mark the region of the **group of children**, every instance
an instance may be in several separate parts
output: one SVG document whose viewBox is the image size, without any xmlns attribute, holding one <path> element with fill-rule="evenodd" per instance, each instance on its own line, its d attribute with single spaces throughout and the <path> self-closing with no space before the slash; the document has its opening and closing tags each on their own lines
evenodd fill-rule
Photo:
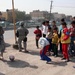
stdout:
<svg viewBox="0 0 75 75">
<path fill-rule="evenodd" d="M 40 56 L 42 60 L 46 60 L 48 64 L 50 61 L 51 63 L 51 59 L 48 57 L 47 52 L 49 52 L 49 55 L 52 50 L 53 54 L 51 55 L 58 57 L 59 56 L 58 53 L 58 46 L 61 41 L 62 47 L 62 52 L 63 56 L 62 60 L 66 60 L 64 61 L 69 62 L 69 54 L 68 49 L 70 49 L 70 52 L 71 54 L 75 55 L 75 21 L 72 21 L 71 23 L 72 27 L 68 29 L 66 22 L 64 22 L 61 24 L 62 28 L 61 37 L 59 37 L 58 30 L 58 28 L 56 27 L 52 28 L 52 26 L 51 28 L 49 24 L 48 27 L 46 36 L 45 34 L 44 36 L 42 32 L 38 27 L 34 32 L 36 35 L 36 40 L 37 38 L 37 34 L 38 34 L 42 35 L 38 37 L 40 38 L 38 39 L 39 43 L 42 47 L 42 49 L 40 51 Z M 36 46 L 38 44 L 37 42 Z M 69 47 L 70 44 L 70 48 Z M 37 31 L 39 32 L 36 32 Z"/>
<path fill-rule="evenodd" d="M 34 30 L 34 34 L 36 35 L 36 45 L 38 49 L 39 47 L 38 42 L 40 44 L 42 48 L 41 48 L 40 52 L 40 56 L 42 60 L 46 60 L 48 64 L 50 61 L 51 63 L 51 59 L 48 57 L 47 52 L 50 54 L 51 50 L 53 53 L 52 55 L 56 57 L 60 56 L 58 54 L 58 46 L 61 41 L 62 47 L 62 52 L 63 56 L 62 60 L 66 59 L 66 62 L 70 61 L 69 60 L 69 54 L 72 56 L 75 56 L 75 21 L 73 21 L 71 22 L 71 26 L 68 30 L 66 22 L 64 22 L 61 24 L 62 28 L 61 32 L 61 36 L 59 38 L 58 29 L 55 24 L 55 21 L 53 21 L 53 25 L 54 23 L 53 28 L 50 26 L 48 21 L 47 21 L 42 24 L 46 24 L 44 25 L 43 26 L 44 31 L 42 31 L 39 27 L 38 25 L 36 28 L 36 30 Z M 0 45 L 1 59 L 3 59 L 3 53 L 5 49 L 4 41 L 3 37 L 4 31 L 2 27 L 0 27 Z M 46 33 L 45 31 L 46 29 Z M 68 51 L 69 48 L 69 52 Z"/>
</svg>

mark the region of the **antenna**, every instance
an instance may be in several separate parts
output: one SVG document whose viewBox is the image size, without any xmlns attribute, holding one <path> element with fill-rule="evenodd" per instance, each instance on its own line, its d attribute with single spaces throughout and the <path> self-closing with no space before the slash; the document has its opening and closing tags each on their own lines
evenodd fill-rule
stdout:
<svg viewBox="0 0 75 75">
<path fill-rule="evenodd" d="M 53 1 L 51 0 L 50 9 L 50 19 L 51 21 L 51 17 L 52 5 Z"/>
</svg>

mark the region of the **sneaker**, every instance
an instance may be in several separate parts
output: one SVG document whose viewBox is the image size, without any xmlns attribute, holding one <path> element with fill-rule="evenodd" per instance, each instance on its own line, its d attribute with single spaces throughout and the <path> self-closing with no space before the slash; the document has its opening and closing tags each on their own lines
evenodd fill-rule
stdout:
<svg viewBox="0 0 75 75">
<path fill-rule="evenodd" d="M 68 59 L 64 62 L 69 62 L 71 60 Z"/>
<path fill-rule="evenodd" d="M 52 64 L 52 61 L 47 61 L 46 64 Z"/>
</svg>

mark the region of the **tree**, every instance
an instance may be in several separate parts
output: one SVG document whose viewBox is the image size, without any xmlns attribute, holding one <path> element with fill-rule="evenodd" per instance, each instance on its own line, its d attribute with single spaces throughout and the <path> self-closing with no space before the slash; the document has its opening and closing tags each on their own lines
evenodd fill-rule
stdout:
<svg viewBox="0 0 75 75">
<path fill-rule="evenodd" d="M 25 13 L 25 11 L 17 11 L 19 10 L 15 11 L 16 19 L 16 21 L 20 21 L 29 20 L 31 19 L 31 16 L 30 15 Z"/>
<path fill-rule="evenodd" d="M 15 18 L 16 22 L 19 21 L 23 21 L 32 19 L 31 18 L 31 16 L 30 15 L 25 13 L 25 11 L 20 11 L 17 9 L 13 10 L 15 11 Z M 12 10 L 7 9 L 6 12 L 7 10 L 7 18 L 8 16 L 7 20 L 11 22 L 13 22 Z"/>
<path fill-rule="evenodd" d="M 30 14 L 26 14 L 25 16 L 25 20 L 31 20 L 31 18 Z"/>
<path fill-rule="evenodd" d="M 16 10 L 15 13 L 16 17 L 16 21 L 26 20 L 25 19 L 25 12 L 24 11 L 20 11 Z"/>
</svg>

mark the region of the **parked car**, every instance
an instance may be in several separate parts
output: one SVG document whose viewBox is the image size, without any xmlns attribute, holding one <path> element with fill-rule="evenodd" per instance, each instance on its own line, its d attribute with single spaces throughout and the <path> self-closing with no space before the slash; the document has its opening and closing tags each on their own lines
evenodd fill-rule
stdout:
<svg viewBox="0 0 75 75">
<path fill-rule="evenodd" d="M 0 26 L 4 27 L 5 28 L 9 26 L 10 24 L 10 22 L 6 21 L 0 21 Z"/>
</svg>

